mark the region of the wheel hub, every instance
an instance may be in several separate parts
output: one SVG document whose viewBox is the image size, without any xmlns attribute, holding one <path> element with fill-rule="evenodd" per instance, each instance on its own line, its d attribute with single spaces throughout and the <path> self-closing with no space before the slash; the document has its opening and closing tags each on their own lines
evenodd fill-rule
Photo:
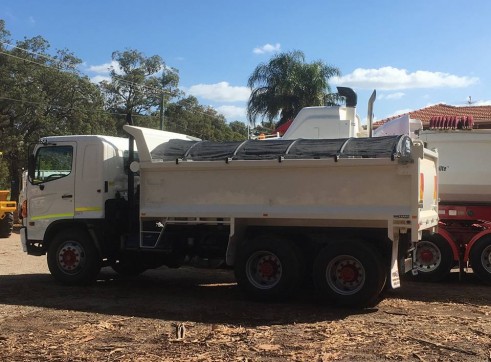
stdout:
<svg viewBox="0 0 491 362">
<path fill-rule="evenodd" d="M 356 269 L 349 265 L 345 266 L 343 266 L 339 273 L 339 278 L 345 282 L 352 282 L 356 280 L 358 275 L 358 271 Z"/>
<path fill-rule="evenodd" d="M 272 278 L 277 272 L 277 265 L 271 260 L 265 260 L 261 262 L 260 262 L 258 266 L 258 271 L 260 275 L 264 278 Z"/>
<path fill-rule="evenodd" d="M 420 255 L 421 255 L 421 260 L 426 263 L 428 264 L 432 262 L 434 260 L 434 256 L 431 250 L 425 249 L 424 251 L 423 249 Z"/>
<path fill-rule="evenodd" d="M 352 256 L 346 255 L 340 255 L 332 260 L 327 267 L 326 274 L 327 281 L 330 287 L 339 294 L 346 295 L 356 294 L 363 286 L 365 282 L 365 270 L 360 261 Z"/>
<path fill-rule="evenodd" d="M 440 266 L 442 257 L 440 249 L 433 243 L 429 241 L 421 241 L 418 245 L 416 253 L 416 265 L 418 270 L 422 272 L 431 272 L 435 270 Z"/>
<path fill-rule="evenodd" d="M 282 275 L 282 267 L 280 259 L 274 254 L 268 251 L 257 251 L 250 256 L 246 265 L 246 272 L 249 282 L 255 287 L 259 289 L 269 289 L 274 287 L 280 282 Z"/>
<path fill-rule="evenodd" d="M 70 242 L 65 244 L 59 251 L 58 256 L 58 262 L 60 266 L 64 271 L 69 273 L 76 271 L 80 267 L 83 262 L 84 258 L 84 254 L 83 250 L 81 246 L 75 243 Z"/>
</svg>

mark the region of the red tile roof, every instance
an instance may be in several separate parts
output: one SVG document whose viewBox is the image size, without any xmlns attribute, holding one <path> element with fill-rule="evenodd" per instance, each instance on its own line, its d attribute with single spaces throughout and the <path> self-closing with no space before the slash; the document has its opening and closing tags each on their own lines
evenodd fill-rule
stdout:
<svg viewBox="0 0 491 362">
<path fill-rule="evenodd" d="M 466 116 L 472 116 L 474 121 L 475 128 L 491 128 L 491 106 L 452 106 L 444 104 L 435 105 L 409 112 L 408 113 L 411 119 L 418 119 L 422 121 L 425 128 L 429 126 L 430 118 L 436 116 L 455 116 L 459 117 Z M 391 120 L 399 117 L 404 114 L 399 115 L 373 122 L 375 127 L 379 126 Z"/>
</svg>

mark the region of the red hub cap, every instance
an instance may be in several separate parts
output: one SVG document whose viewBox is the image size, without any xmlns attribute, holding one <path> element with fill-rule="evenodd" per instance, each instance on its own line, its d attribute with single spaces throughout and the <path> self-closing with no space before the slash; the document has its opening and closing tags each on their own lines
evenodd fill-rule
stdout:
<svg viewBox="0 0 491 362">
<path fill-rule="evenodd" d="M 358 271 L 349 265 L 346 266 L 342 267 L 342 268 L 339 273 L 339 277 L 345 282 L 351 282 L 356 280 L 358 276 Z"/>
<path fill-rule="evenodd" d="M 431 250 L 425 249 L 423 250 L 422 250 L 420 255 L 423 262 L 429 263 L 433 261 L 434 260 L 434 256 Z"/>
<path fill-rule="evenodd" d="M 269 278 L 273 277 L 276 273 L 276 265 L 271 261 L 269 260 L 267 260 L 263 262 L 258 266 L 259 272 L 263 277 Z"/>
<path fill-rule="evenodd" d="M 62 263 L 65 267 L 65 268 L 70 269 L 74 268 L 79 262 L 79 255 L 76 250 L 70 247 L 69 247 L 63 251 L 61 255 Z"/>
</svg>

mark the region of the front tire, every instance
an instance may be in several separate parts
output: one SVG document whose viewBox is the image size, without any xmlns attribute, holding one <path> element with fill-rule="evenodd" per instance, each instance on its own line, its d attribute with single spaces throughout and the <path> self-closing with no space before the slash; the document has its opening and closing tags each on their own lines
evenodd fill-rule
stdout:
<svg viewBox="0 0 491 362">
<path fill-rule="evenodd" d="M 469 259 L 473 270 L 476 275 L 484 282 L 491 285 L 491 234 L 483 237 L 476 242 L 472 248 L 470 252 Z"/>
<path fill-rule="evenodd" d="M 301 253 L 294 243 L 286 239 L 271 235 L 266 235 L 257 237 L 245 243 L 239 251 L 235 265 L 235 276 L 239 286 L 246 294 L 254 299 L 263 301 L 270 300 L 278 300 L 281 298 L 288 297 L 298 286 L 300 281 L 303 277 L 303 266 Z"/>
<path fill-rule="evenodd" d="M 0 238 L 9 238 L 12 233 L 14 220 L 13 213 L 7 212 L 9 213 L 5 213 L 4 219 L 0 219 Z"/>
<path fill-rule="evenodd" d="M 454 264 L 452 249 L 446 240 L 438 234 L 426 235 L 423 240 L 419 241 L 416 246 L 415 266 L 418 274 L 412 277 L 416 280 L 428 282 L 437 282 L 442 280 L 448 276 Z"/>
<path fill-rule="evenodd" d="M 316 288 L 322 297 L 340 306 L 355 307 L 369 307 L 375 305 L 378 299 L 386 282 L 387 275 L 385 271 L 383 259 L 376 249 L 360 241 L 346 241 L 344 242 L 336 242 L 326 245 L 314 261 L 313 277 Z"/>
<path fill-rule="evenodd" d="M 101 268 L 101 258 L 91 238 L 84 230 L 77 229 L 71 230 L 64 230 L 58 233 L 53 239 L 49 247 L 47 255 L 48 266 L 52 275 L 56 280 L 65 284 L 77 285 L 88 284 L 95 280 Z"/>
</svg>

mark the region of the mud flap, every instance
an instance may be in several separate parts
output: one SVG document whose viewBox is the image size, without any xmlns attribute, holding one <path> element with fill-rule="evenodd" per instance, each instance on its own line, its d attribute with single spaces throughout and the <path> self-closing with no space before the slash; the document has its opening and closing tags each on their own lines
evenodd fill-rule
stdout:
<svg viewBox="0 0 491 362">
<path fill-rule="evenodd" d="M 23 252 L 27 253 L 28 252 L 27 247 L 27 228 L 24 226 L 20 228 L 20 233 L 21 243 Z"/>
<path fill-rule="evenodd" d="M 398 253 L 399 239 L 399 234 L 393 231 L 391 236 L 389 232 L 389 237 L 391 237 L 392 243 L 391 263 L 390 278 L 391 287 L 394 289 L 400 287 L 400 282 Z"/>
</svg>

